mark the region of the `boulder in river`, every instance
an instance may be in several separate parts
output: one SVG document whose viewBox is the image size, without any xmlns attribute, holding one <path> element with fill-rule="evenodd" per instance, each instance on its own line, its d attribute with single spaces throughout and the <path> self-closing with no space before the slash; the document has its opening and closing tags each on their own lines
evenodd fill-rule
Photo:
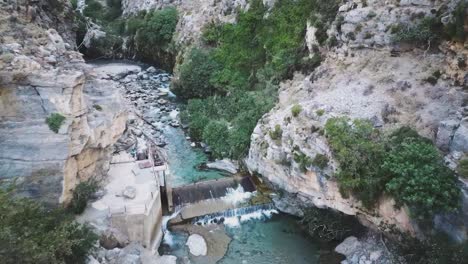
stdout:
<svg viewBox="0 0 468 264">
<path fill-rule="evenodd" d="M 190 253 L 195 256 L 205 256 L 207 253 L 207 245 L 205 240 L 201 235 L 195 234 L 191 234 L 193 235 L 190 235 L 186 243 L 186 244 L 189 248 Z"/>
<path fill-rule="evenodd" d="M 208 168 L 220 170 L 228 172 L 232 174 L 234 174 L 238 172 L 238 165 L 236 164 L 234 164 L 234 162 L 228 159 L 224 159 L 220 160 L 216 160 L 215 162 L 211 162 L 206 164 Z"/>
</svg>

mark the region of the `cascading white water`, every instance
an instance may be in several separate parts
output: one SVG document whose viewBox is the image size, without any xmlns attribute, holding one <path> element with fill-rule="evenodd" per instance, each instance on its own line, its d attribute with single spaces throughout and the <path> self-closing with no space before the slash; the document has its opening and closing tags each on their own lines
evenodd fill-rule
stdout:
<svg viewBox="0 0 468 264">
<path fill-rule="evenodd" d="M 173 237 L 172 233 L 168 230 L 167 226 L 169 221 L 172 219 L 174 219 L 180 212 L 180 210 L 178 210 L 169 216 L 163 216 L 162 221 L 162 227 L 164 236 L 163 239 L 163 243 L 164 243 L 170 246 L 173 244 Z"/>
<path fill-rule="evenodd" d="M 272 204 L 265 204 L 263 205 L 259 205 L 229 210 L 219 213 L 208 215 L 197 219 L 193 222 L 198 225 L 205 225 L 222 223 L 229 227 L 239 227 L 241 223 L 247 222 L 253 220 L 263 220 L 270 219 L 273 214 L 278 214 L 278 212 Z"/>
<path fill-rule="evenodd" d="M 223 197 L 221 199 L 234 205 L 237 205 L 243 202 L 247 202 L 250 198 L 256 194 L 256 192 L 245 192 L 243 187 L 239 184 L 238 187 L 234 189 L 235 188 L 227 188 L 226 195 Z"/>
</svg>

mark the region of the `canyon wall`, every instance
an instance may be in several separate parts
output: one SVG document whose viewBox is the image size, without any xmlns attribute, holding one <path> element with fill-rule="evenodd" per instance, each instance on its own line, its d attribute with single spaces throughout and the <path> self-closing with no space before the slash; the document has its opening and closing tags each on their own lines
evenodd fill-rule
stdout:
<svg viewBox="0 0 468 264">
<path fill-rule="evenodd" d="M 341 116 L 370 119 L 376 128 L 389 129 L 405 125 L 412 127 L 422 135 L 432 139 L 445 154 L 448 165 L 453 169 L 458 160 L 468 152 L 468 108 L 466 104 L 468 79 L 465 65 L 459 62 L 468 60 L 468 50 L 462 44 L 443 42 L 435 51 L 409 46 L 393 44 L 390 28 L 399 23 L 413 21 L 415 17 L 439 11 L 442 7 L 450 9 L 459 1 L 361 1 L 349 1 L 340 7 L 337 19 L 327 35 L 336 37 L 338 44 L 333 48 L 319 48 L 325 59 L 319 68 L 307 75 L 296 73 L 293 79 L 282 82 L 277 105 L 260 120 L 252 136 L 252 143 L 246 163 L 250 171 L 260 174 L 278 187 L 296 196 L 306 204 L 335 209 L 350 215 L 355 215 L 375 226 L 396 225 L 399 229 L 417 233 L 417 226 L 409 216 L 407 208 L 396 209 L 391 197 L 383 197 L 374 210 L 365 209 L 354 197 L 345 198 L 340 194 L 338 184 L 332 175 L 338 168 L 322 131 L 328 118 Z M 467 240 L 468 210 L 461 213 L 436 217 L 436 223 L 458 240 Z M 294 160 L 293 149 L 298 148 L 309 157 L 313 158 L 318 154 L 326 155 L 330 161 L 324 170 L 310 165 L 305 174 Z M 463 192 L 463 210 L 468 208 L 468 184 L 460 178 L 460 186 Z M 306 35 L 307 45 L 311 47 L 318 44 L 313 33 L 316 29 L 310 26 Z M 280 140 L 274 140 L 268 135 L 278 124 L 283 131 Z M 436 71 L 442 72 L 441 78 L 432 84 L 426 81 Z M 298 103 L 303 109 L 297 117 L 292 116 L 291 108 Z"/>
<path fill-rule="evenodd" d="M 337 42 L 334 47 L 320 46 L 315 34 L 318 29 L 308 24 L 305 41 L 308 50 L 320 53 L 324 59 L 320 67 L 308 74 L 296 73 L 293 79 L 283 82 L 279 92 L 279 100 L 276 106 L 260 120 L 252 136 L 250 152 L 245 161 L 249 170 L 259 174 L 278 187 L 297 197 L 303 204 L 332 208 L 351 215 L 356 215 L 372 226 L 385 227 L 393 225 L 402 230 L 417 233 L 419 229 L 406 208 L 396 209 L 392 197 L 383 197 L 374 210 L 365 209 L 355 198 L 345 198 L 340 194 L 338 184 L 333 176 L 338 167 L 322 132 L 328 118 L 342 116 L 371 119 L 376 128 L 390 129 L 408 125 L 432 140 L 444 152 L 448 167 L 455 169 L 458 161 L 468 153 L 467 84 L 466 64 L 468 53 L 463 43 L 443 42 L 436 47 L 432 46 L 428 49 L 423 45 L 394 44 L 392 28 L 402 23 L 416 24 L 422 17 L 441 12 L 444 24 L 452 19 L 451 13 L 459 1 L 403 0 L 355 0 L 343 2 L 332 26 L 327 33 L 329 37 L 334 36 Z M 175 41 L 179 54 L 176 67 L 183 61 L 184 54 L 190 47 L 200 45 L 201 30 L 209 23 L 235 22 L 236 11 L 249 8 L 248 1 L 181 0 L 175 1 L 142 0 L 136 1 L 123 0 L 123 12 L 125 16 L 144 10 L 174 6 L 179 10 L 180 17 L 175 36 Z M 435 223 L 458 240 L 465 240 L 467 236 L 465 227 L 468 223 L 468 187 L 464 179 L 459 179 L 463 195 L 463 211 L 457 214 L 436 216 Z M 310 166 L 305 174 L 293 159 L 293 149 L 298 146 L 303 153 L 312 158 L 319 154 L 326 155 L 330 161 L 328 168 L 322 169 Z M 273 130 L 279 124 L 283 132 L 280 140 L 272 140 L 268 133 Z M 303 109 L 297 118 L 292 116 L 291 108 L 298 103 Z M 442 73 L 435 84 L 427 81 L 436 71 Z M 275 1 L 264 1 L 265 5 L 272 6 Z"/>
<path fill-rule="evenodd" d="M 0 3 L 0 71 L 0 180 L 15 182 L 19 193 L 27 197 L 38 198 L 50 204 L 70 201 L 73 190 L 77 183 L 93 178 L 102 179 L 108 168 L 113 144 L 125 130 L 126 112 L 123 108 L 122 99 L 114 82 L 99 79 L 84 62 L 81 55 L 73 50 L 74 45 L 74 37 L 71 30 L 72 24 L 64 23 L 58 27 L 65 39 L 53 28 L 56 24 L 54 19 L 66 16 L 66 12 L 71 9 L 68 3 L 56 1 L 61 7 L 46 3 L 29 7 L 25 4 L 16 6 L 16 1 Z M 56 112 L 66 118 L 57 133 L 51 130 L 46 122 L 47 117 Z"/>
</svg>

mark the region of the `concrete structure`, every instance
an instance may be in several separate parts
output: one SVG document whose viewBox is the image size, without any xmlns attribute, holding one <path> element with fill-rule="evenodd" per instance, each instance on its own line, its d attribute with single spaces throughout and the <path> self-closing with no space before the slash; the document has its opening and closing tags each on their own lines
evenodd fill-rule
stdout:
<svg viewBox="0 0 468 264">
<path fill-rule="evenodd" d="M 121 153 L 113 157 L 104 190 L 105 194 L 98 200 L 91 204 L 80 218 L 92 224 L 99 229 L 103 230 L 109 227 L 116 228 L 129 237 L 131 241 L 141 242 L 143 246 L 150 249 L 157 249 L 163 236 L 162 227 L 162 207 L 161 200 L 160 183 L 167 168 L 166 165 L 154 167 L 152 160 L 145 160 L 137 161 L 127 153 Z M 134 198 L 123 195 L 123 191 L 129 188 L 134 190 Z"/>
</svg>

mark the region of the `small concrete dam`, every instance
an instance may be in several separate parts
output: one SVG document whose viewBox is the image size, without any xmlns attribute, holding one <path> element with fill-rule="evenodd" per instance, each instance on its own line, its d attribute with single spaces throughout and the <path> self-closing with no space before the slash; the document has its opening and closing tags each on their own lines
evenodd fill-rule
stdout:
<svg viewBox="0 0 468 264">
<path fill-rule="evenodd" d="M 167 192 L 168 210 L 171 212 L 178 212 L 178 216 L 171 220 L 171 224 L 199 218 L 206 216 L 220 216 L 228 212 L 232 212 L 241 208 L 252 206 L 249 202 L 257 190 L 254 181 L 249 175 L 245 177 L 233 177 L 204 181 L 178 187 L 172 189 L 168 188 Z"/>
</svg>

